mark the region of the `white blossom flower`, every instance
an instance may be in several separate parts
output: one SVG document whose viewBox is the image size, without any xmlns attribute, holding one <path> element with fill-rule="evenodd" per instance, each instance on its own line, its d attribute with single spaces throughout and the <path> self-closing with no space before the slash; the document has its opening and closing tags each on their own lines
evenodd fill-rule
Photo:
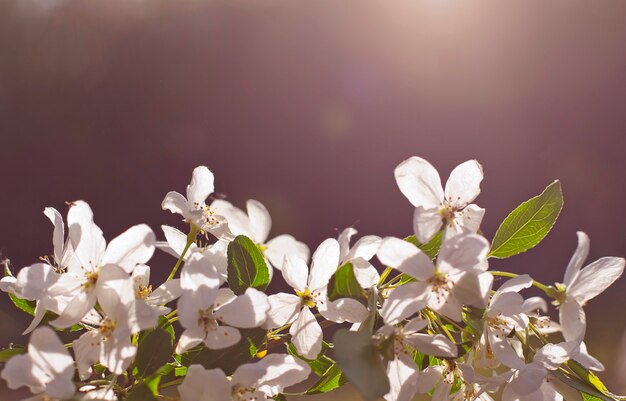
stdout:
<svg viewBox="0 0 626 401">
<path fill-rule="evenodd" d="M 162 306 L 180 297 L 182 291 L 180 283 L 180 279 L 172 279 L 167 281 L 160 286 L 153 290 L 150 281 L 150 267 L 146 265 L 137 265 L 133 271 L 132 274 L 136 299 L 141 300 L 151 307 L 159 314 L 166 314 L 170 312 L 170 308 Z"/>
<path fill-rule="evenodd" d="M 441 334 L 431 335 L 419 332 L 428 325 L 428 321 L 420 318 L 414 318 L 401 327 L 387 324 L 387 316 L 383 314 L 382 317 L 386 324 L 378 330 L 377 335 L 392 339 L 393 357 L 388 363 L 387 372 L 390 384 L 390 392 L 383 397 L 388 401 L 410 401 L 418 393 L 423 393 L 431 389 L 435 384 L 439 374 L 435 374 L 434 379 L 432 372 L 420 372 L 413 359 L 413 352 L 416 350 L 426 355 L 453 358 L 457 357 L 457 348 L 448 338 Z"/>
<path fill-rule="evenodd" d="M 198 253 L 194 253 L 187 261 L 181 273 L 181 282 L 182 294 L 178 301 L 179 321 L 185 330 L 181 335 L 175 351 L 179 354 L 203 342 L 209 349 L 219 349 L 229 347 L 241 341 L 241 334 L 237 328 L 247 328 L 258 327 L 265 322 L 269 304 L 265 294 L 253 288 L 248 288 L 244 294 L 237 296 L 229 289 L 219 289 L 221 280 L 215 268 L 207 258 Z"/>
<path fill-rule="evenodd" d="M 362 288 L 366 289 L 377 285 L 380 276 L 374 266 L 369 262 L 375 255 L 382 241 L 380 237 L 374 235 L 362 236 L 351 248 L 350 244 L 351 238 L 358 233 L 354 228 L 348 227 L 341 232 L 338 238 L 338 242 L 340 246 L 340 266 L 347 263 L 352 264 L 355 277 Z"/>
<path fill-rule="evenodd" d="M 269 296 L 270 307 L 266 327 L 273 328 L 292 323 L 289 331 L 292 337 L 292 342 L 301 356 L 314 360 L 322 349 L 322 329 L 310 309 L 317 307 L 320 313 L 328 320 L 340 323 L 347 321 L 354 323 L 360 322 L 366 319 L 368 314 L 367 308 L 355 299 L 345 298 L 329 301 L 327 297 L 327 287 L 331 277 L 336 272 L 339 263 L 340 249 L 338 242 L 334 239 L 326 239 L 317 249 L 313 255 L 310 272 L 304 260 L 296 258 L 286 258 L 282 270 L 282 274 L 286 282 L 295 290 L 295 294 L 279 293 Z"/>
<path fill-rule="evenodd" d="M 484 238 L 476 234 L 465 233 L 448 239 L 444 239 L 435 265 L 426 254 L 413 244 L 394 237 L 384 239 L 377 253 L 378 258 L 384 265 L 392 267 L 416 279 L 393 290 L 384 304 L 382 313 L 388 316 L 388 324 L 394 324 L 412 315 L 427 306 L 432 309 L 456 321 L 461 321 L 461 309 L 464 304 L 484 308 L 493 282 L 492 274 L 486 272 L 487 266 L 486 258 L 489 248 L 489 242 Z"/>
<path fill-rule="evenodd" d="M 503 361 L 513 358 L 519 358 L 509 343 L 508 335 L 514 330 L 522 333 L 528 324 L 528 318 L 524 312 L 524 299 L 518 292 L 531 286 L 533 281 L 529 275 L 521 275 L 505 281 L 493 295 L 484 313 L 483 320 L 483 332 L 479 343 L 481 352 L 480 359 L 482 367 L 495 368 Z"/>
<path fill-rule="evenodd" d="M 75 387 L 72 380 L 74 373 L 74 361 L 67 350 L 52 329 L 48 327 L 41 327 L 34 330 L 31 335 L 27 354 L 17 355 L 8 360 L 0 376 L 6 380 L 10 389 L 14 389 L 24 386 L 29 387 L 30 391 L 38 396 L 28 400 L 47 400 L 51 399 L 64 400 L 70 399 L 75 393 Z"/>
<path fill-rule="evenodd" d="M 220 215 L 227 220 L 229 229 L 233 235 L 245 235 L 255 242 L 273 267 L 280 270 L 285 256 L 292 257 L 297 257 L 308 262 L 310 255 L 310 251 L 307 245 L 296 240 L 293 236 L 286 234 L 279 235 L 268 241 L 268 238 L 272 222 L 270 214 L 261 202 L 254 200 L 248 200 L 246 204 L 247 213 L 224 200 L 218 199 L 211 204 L 211 208 L 219 211 Z"/>
<path fill-rule="evenodd" d="M 182 401 L 264 401 L 281 393 L 284 388 L 298 383 L 306 379 L 310 373 L 310 367 L 304 362 L 289 355 L 271 354 L 257 362 L 239 366 L 233 374 L 230 381 L 221 369 L 206 369 L 199 365 L 191 365 L 183 382 L 178 388 Z"/>
<path fill-rule="evenodd" d="M 230 235 L 225 224 L 225 219 L 211 208 L 205 203 L 208 196 L 214 192 L 214 177 L 212 172 L 205 166 L 198 166 L 193 170 L 191 182 L 187 187 L 186 193 L 186 197 L 175 191 L 168 192 L 162 202 L 162 208 L 171 212 L 182 215 L 186 221 L 194 226 L 201 231 L 206 231 L 211 233 L 218 237 L 226 236 Z"/>
<path fill-rule="evenodd" d="M 177 258 L 182 256 L 182 260 L 186 262 L 192 253 L 197 252 L 210 259 L 212 264 L 216 269 L 223 281 L 227 280 L 227 255 L 228 241 L 223 238 L 216 241 L 215 243 L 200 247 L 195 242 L 191 243 L 186 253 L 182 255 L 187 242 L 187 235 L 175 228 L 167 225 L 162 225 L 161 227 L 164 233 L 166 240 L 165 242 L 157 241 L 156 247 L 164 251 Z"/>
<path fill-rule="evenodd" d="M 117 267 L 130 274 L 137 264 L 142 264 L 148 262 L 154 252 L 155 235 L 147 225 L 141 224 L 132 227 L 114 239 L 107 245 L 101 230 L 93 221 L 93 214 L 88 204 L 82 201 L 76 201 L 71 204 L 68 214 L 69 235 L 74 251 L 74 255 L 78 262 L 77 267 L 70 267 L 48 290 L 49 296 L 56 299 L 63 298 L 69 299 L 66 306 L 61 312 L 59 317 L 50 323 L 58 327 L 68 327 L 80 321 L 95 306 L 98 296 L 96 289 L 98 278 L 102 270 L 112 267 Z"/>
<path fill-rule="evenodd" d="M 589 239 L 585 232 L 577 232 L 578 240 L 578 246 L 567 267 L 563 284 L 556 284 L 559 292 L 556 302 L 560 305 L 559 310 L 559 319 L 563 335 L 566 341 L 582 341 L 586 330 L 586 319 L 583 307 L 587 302 L 601 293 L 620 277 L 624 270 L 625 264 L 624 258 L 612 257 L 604 257 L 592 263 L 581 269 L 583 264 L 589 253 Z"/>
<path fill-rule="evenodd" d="M 116 375 L 122 374 L 130 365 L 136 353 L 136 347 L 131 344 L 130 336 L 141 331 L 155 326 L 157 321 L 157 314 L 155 310 L 144 302 L 135 298 L 135 288 L 133 280 L 125 271 L 114 265 L 108 265 L 99 271 L 99 277 L 95 285 L 98 296 L 98 301 L 103 313 L 97 329 L 90 330 L 81 335 L 73 344 L 79 375 L 84 380 L 89 377 L 92 371 L 91 366 L 97 361 Z"/>
<path fill-rule="evenodd" d="M 505 387 L 502 394 L 502 401 L 543 401 L 562 400 L 563 398 L 549 382 L 553 379 L 550 372 L 556 370 L 576 353 L 579 346 L 578 342 L 573 341 L 556 344 L 547 344 L 537 351 L 533 358 L 532 362 L 526 364 L 520 358 L 508 365 L 515 370 L 510 380 Z M 512 361 L 503 361 L 501 362 L 506 365 Z"/>
<path fill-rule="evenodd" d="M 480 226 L 485 210 L 471 203 L 480 193 L 480 183 L 484 177 L 481 165 L 475 160 L 466 161 L 455 168 L 451 173 L 444 190 L 437 170 L 426 160 L 414 156 L 404 161 L 396 167 L 395 172 L 396 182 L 402 192 L 415 208 L 413 223 L 416 238 L 423 244 L 431 238 L 445 225 L 447 237 L 460 233 L 463 229 L 476 232 Z"/>
</svg>

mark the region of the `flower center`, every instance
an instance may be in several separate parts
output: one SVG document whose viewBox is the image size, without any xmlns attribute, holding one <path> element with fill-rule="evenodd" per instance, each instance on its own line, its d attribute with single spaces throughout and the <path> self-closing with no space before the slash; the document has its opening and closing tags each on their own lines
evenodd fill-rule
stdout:
<svg viewBox="0 0 626 401">
<path fill-rule="evenodd" d="M 201 204 L 195 201 L 194 206 L 196 210 L 200 211 L 202 215 L 201 220 L 202 224 L 202 228 L 208 227 L 209 228 L 219 225 L 219 221 L 216 216 L 216 208 L 212 208 L 205 204 Z"/>
<path fill-rule="evenodd" d="M 259 399 L 256 394 L 256 389 L 252 387 L 234 386 L 232 389 L 232 396 L 234 400 L 241 401 L 250 401 Z"/>
<path fill-rule="evenodd" d="M 82 284 L 82 288 L 85 290 L 95 287 L 96 282 L 97 284 L 98 276 L 98 271 L 97 269 L 93 271 L 89 271 L 85 273 L 86 281 Z"/>
<path fill-rule="evenodd" d="M 213 308 L 209 308 L 205 310 L 198 310 L 198 325 L 203 327 L 204 331 L 208 333 L 210 331 L 216 331 L 219 326 L 218 322 L 213 313 Z"/>
<path fill-rule="evenodd" d="M 301 299 L 301 306 L 306 306 L 310 308 L 311 308 L 315 307 L 317 300 L 317 294 L 315 293 L 311 293 L 309 289 L 307 288 L 302 292 L 298 290 L 295 290 L 296 295 L 300 297 Z"/>
<path fill-rule="evenodd" d="M 137 290 L 136 293 L 136 298 L 145 300 L 151 293 L 152 291 L 152 285 L 140 285 Z"/>
<path fill-rule="evenodd" d="M 442 273 L 435 273 L 435 275 L 430 279 L 430 283 L 432 287 L 432 291 L 439 302 L 445 301 L 448 297 L 450 292 L 450 286 L 446 274 Z"/>
<path fill-rule="evenodd" d="M 100 334 L 105 338 L 105 340 L 109 338 L 112 334 L 115 329 L 116 325 L 116 321 L 108 317 L 104 317 L 100 322 L 99 329 Z"/>
</svg>

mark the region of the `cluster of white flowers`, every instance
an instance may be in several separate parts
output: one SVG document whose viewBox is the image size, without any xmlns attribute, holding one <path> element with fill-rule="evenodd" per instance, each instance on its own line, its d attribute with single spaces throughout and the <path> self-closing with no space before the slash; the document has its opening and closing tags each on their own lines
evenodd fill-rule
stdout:
<svg viewBox="0 0 626 401">
<path fill-rule="evenodd" d="M 24 333 L 31 333 L 29 347 L 9 349 L 1 375 L 11 389 L 26 385 L 36 395 L 28 400 L 119 400 L 150 399 L 205 401 L 284 399 L 284 389 L 305 381 L 314 374 L 321 378 L 310 393 L 325 392 L 358 375 L 330 359 L 336 351 L 325 339 L 324 326 L 349 322 L 349 331 L 368 333 L 376 361 L 386 367 L 386 394 L 378 394 L 388 401 L 410 401 L 417 393 L 428 394 L 435 400 L 489 400 L 498 392 L 503 400 L 560 400 L 585 393 L 611 398 L 610 393 L 594 386 L 592 370 L 605 369 L 599 361 L 587 353 L 584 341 L 586 323 L 583 305 L 617 280 L 624 270 L 624 258 L 606 257 L 582 267 L 589 251 L 589 238 L 579 231 L 578 246 L 565 272 L 563 283 L 547 286 L 536 282 L 529 276 L 488 270 L 491 244 L 479 231 L 485 210 L 472 203 L 479 194 L 483 173 L 479 162 L 468 161 L 453 169 L 444 190 L 437 170 L 423 158 L 412 157 L 396 167 L 395 176 L 400 190 L 415 208 L 412 238 L 365 236 L 350 244 L 357 232 L 352 227 L 322 242 L 312 254 L 307 246 L 290 235 L 280 235 L 268 241 L 272 221 L 266 208 L 256 200 L 247 201 L 247 213 L 221 198 L 206 204 L 214 189 L 214 176 L 207 167 L 196 167 L 186 193 L 168 192 L 161 207 L 182 216 L 188 233 L 162 225 L 165 241 L 158 241 L 151 228 L 143 224 L 133 226 L 107 244 L 88 204 L 81 200 L 69 203 L 66 232 L 61 213 L 50 207 L 43 212 L 53 222 L 53 254 L 13 275 L 8 267 L 0 286 L 16 304 L 34 316 Z M 145 363 L 139 362 L 142 345 L 153 332 L 168 329 L 171 352 L 148 374 L 142 371 Z M 157 248 L 178 258 L 167 280 L 153 290 L 149 262 Z M 535 285 L 559 308 L 559 323 L 549 320 L 547 301 L 539 297 L 524 298 L 520 292 Z M 293 292 L 264 293 L 270 280 L 281 280 L 273 271 L 275 267 Z M 53 329 L 83 333 L 65 347 Z M 494 277 L 511 277 L 494 291 Z M 225 349 L 228 361 L 210 359 Z M 203 352 L 210 356 L 196 363 L 194 357 Z M 158 355 L 159 350 L 149 349 L 143 353 Z M 385 270 L 380 275 L 375 257 Z M 235 353 L 243 346 L 249 353 Z M 280 352 L 284 343 L 288 353 Z"/>
</svg>

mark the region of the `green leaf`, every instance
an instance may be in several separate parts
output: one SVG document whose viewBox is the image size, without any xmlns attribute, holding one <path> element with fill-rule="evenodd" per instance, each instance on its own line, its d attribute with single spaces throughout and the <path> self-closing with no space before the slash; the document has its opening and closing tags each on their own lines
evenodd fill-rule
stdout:
<svg viewBox="0 0 626 401">
<path fill-rule="evenodd" d="M 439 252 L 442 242 L 443 231 L 444 230 L 440 231 L 432 238 L 426 243 L 421 243 L 417 240 L 415 235 L 407 236 L 404 240 L 413 244 L 421 250 L 428 255 L 431 260 L 435 259 Z"/>
<path fill-rule="evenodd" d="M 560 182 L 557 180 L 551 184 L 539 195 L 523 203 L 510 213 L 498 229 L 492 242 L 489 257 L 506 258 L 527 251 L 535 246 L 548 234 L 558 217 L 563 205 L 563 199 Z"/>
<path fill-rule="evenodd" d="M 227 348 L 216 350 L 211 350 L 204 347 L 196 348 L 188 352 L 181 355 L 181 364 L 187 367 L 193 364 L 200 364 L 207 369 L 220 368 L 228 375 L 232 375 L 238 366 L 244 363 L 248 363 L 253 359 L 250 354 L 250 340 L 259 348 L 265 337 L 267 331 L 257 328 L 252 329 L 239 329 L 241 334 L 242 339 L 236 344 Z"/>
<path fill-rule="evenodd" d="M 332 276 L 328 286 L 328 297 L 331 302 L 341 298 L 350 298 L 365 302 L 367 301 L 367 297 L 363 289 L 358 282 L 354 273 L 354 269 L 352 263 L 346 263 L 338 268 L 334 275 Z"/>
<path fill-rule="evenodd" d="M 9 297 L 15 306 L 32 316 L 34 315 L 35 307 L 35 301 L 29 301 L 25 299 L 20 298 L 15 295 L 11 293 L 8 293 Z"/>
<path fill-rule="evenodd" d="M 0 362 L 6 362 L 11 358 L 16 355 L 22 354 L 26 352 L 26 350 L 22 347 L 21 346 L 17 347 L 0 350 Z"/>
<path fill-rule="evenodd" d="M 363 331 L 372 334 L 376 326 L 378 315 L 378 291 L 376 288 L 372 288 L 369 292 L 368 298 L 367 305 L 369 312 L 368 316 L 365 321 L 362 322 L 358 330 L 359 331 Z"/>
<path fill-rule="evenodd" d="M 313 360 L 305 358 L 298 354 L 295 346 L 291 343 L 287 343 L 287 352 L 291 355 L 300 359 L 306 362 L 310 366 L 313 373 L 319 376 L 323 376 L 334 363 L 332 359 L 323 354 L 325 351 L 331 347 L 325 342 L 323 341 L 322 350 L 317 358 Z"/>
<path fill-rule="evenodd" d="M 228 283 L 230 288 L 235 294 L 240 295 L 244 293 L 247 288 L 251 287 L 261 291 L 266 289 L 270 279 L 269 272 L 264 256 L 259 250 L 254 242 L 245 236 L 239 235 L 233 241 L 229 243 L 227 251 L 228 267 Z"/>
<path fill-rule="evenodd" d="M 343 374 L 341 370 L 335 362 L 324 374 L 319 381 L 314 384 L 306 393 L 308 395 L 315 394 L 319 394 L 328 392 L 340 387 L 347 382 L 347 378 Z"/>
<path fill-rule="evenodd" d="M 162 328 L 158 328 L 148 332 L 142 339 L 139 344 L 136 357 L 134 362 L 138 372 L 139 376 L 144 377 L 148 376 L 154 373 L 169 361 L 174 350 L 172 335 Z"/>
<path fill-rule="evenodd" d="M 588 394 L 584 392 L 581 392 L 582 397 L 584 401 L 601 401 L 603 400 L 599 398 Z"/>
<path fill-rule="evenodd" d="M 127 397 L 126 397 L 125 401 L 157 401 L 157 398 L 153 394 L 152 390 L 150 388 L 147 384 L 142 382 L 134 387 Z"/>
<path fill-rule="evenodd" d="M 371 339 L 371 335 L 366 332 L 354 332 L 347 329 L 340 329 L 335 334 L 333 342 L 334 344 L 334 354 L 337 362 L 350 382 L 354 384 L 366 400 L 373 401 L 383 396 L 388 393 L 390 388 L 389 381 L 386 374 L 386 368 L 378 351 Z"/>
</svg>

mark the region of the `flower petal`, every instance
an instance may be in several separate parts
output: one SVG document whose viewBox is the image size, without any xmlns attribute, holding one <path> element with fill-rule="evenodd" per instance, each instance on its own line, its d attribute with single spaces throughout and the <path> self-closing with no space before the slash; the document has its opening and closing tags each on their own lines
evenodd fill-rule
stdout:
<svg viewBox="0 0 626 401">
<path fill-rule="evenodd" d="M 620 277 L 624 271 L 625 263 L 625 259 L 616 257 L 604 257 L 583 268 L 578 274 L 570 285 L 566 290 L 569 295 L 574 297 L 584 303 L 588 301 L 601 293 Z"/>
<path fill-rule="evenodd" d="M 466 270 L 476 267 L 482 269 L 482 265 L 486 262 L 486 258 L 489 250 L 490 244 L 484 237 L 476 234 L 467 233 L 453 237 L 443 242 L 437 260 L 437 267 L 440 272 L 448 272 L 455 269 Z"/>
<path fill-rule="evenodd" d="M 561 327 L 562 333 L 566 341 L 572 341 L 577 340 L 581 341 L 584 337 L 586 329 L 586 317 L 583 309 L 577 300 L 571 297 L 567 297 L 565 301 L 559 306 L 559 320 Z"/>
<path fill-rule="evenodd" d="M 480 184 L 483 178 L 483 173 L 482 166 L 475 160 L 470 160 L 458 165 L 451 173 L 446 184 L 445 191 L 445 198 L 453 205 L 457 207 L 464 207 L 471 203 L 476 198 L 480 192 Z"/>
<path fill-rule="evenodd" d="M 393 237 L 389 237 L 384 239 L 379 248 L 377 254 L 378 259 L 386 266 L 392 267 L 419 280 L 425 280 L 429 278 L 434 274 L 435 268 L 429 257 L 422 251 L 414 245 L 406 241 Z"/>
<path fill-rule="evenodd" d="M 163 305 L 168 303 L 180 297 L 182 293 L 182 287 L 181 289 L 180 279 L 173 279 L 168 281 L 167 281 L 152 292 L 147 298 L 151 304 L 156 305 Z"/>
<path fill-rule="evenodd" d="M 76 256 L 84 268 L 88 270 L 94 270 L 100 263 L 104 255 L 106 243 L 101 230 L 94 222 L 93 217 L 93 213 L 87 203 L 83 201 L 75 201 L 70 206 L 67 217 L 68 221 L 70 239 Z"/>
<path fill-rule="evenodd" d="M 420 206 L 415 208 L 413 218 L 413 230 L 419 243 L 426 243 L 440 230 L 443 225 L 442 216 L 438 207 L 426 208 Z"/>
<path fill-rule="evenodd" d="M 411 401 L 416 393 L 417 381 L 419 372 L 415 363 L 406 362 L 398 357 L 393 360 L 389 361 L 387 368 L 387 376 L 389 380 L 390 390 L 384 397 L 386 401 Z"/>
<path fill-rule="evenodd" d="M 271 328 L 279 327 L 291 322 L 296 319 L 301 308 L 301 298 L 292 294 L 278 293 L 269 296 L 268 301 L 270 305 L 270 308 L 267 314 L 267 321 L 264 327 Z"/>
<path fill-rule="evenodd" d="M 307 265 L 302 259 L 294 258 L 289 258 L 285 256 L 283 265 L 282 266 L 282 273 L 283 277 L 289 286 L 301 292 L 304 292 L 307 285 L 307 279 L 309 274 Z"/>
<path fill-rule="evenodd" d="M 191 182 L 187 187 L 187 200 L 190 206 L 199 205 L 204 204 L 207 197 L 214 192 L 214 177 L 212 172 L 205 166 L 198 166 L 193 170 Z"/>
<path fill-rule="evenodd" d="M 184 330 L 180 337 L 176 347 L 175 353 L 180 355 L 190 349 L 203 342 L 205 335 L 204 330 L 200 327 L 195 327 Z"/>
<path fill-rule="evenodd" d="M 308 307 L 305 306 L 301 311 L 296 320 L 290 328 L 289 332 L 292 337 L 292 342 L 301 356 L 308 359 L 316 359 L 322 348 L 322 343 L 323 333 L 321 327 Z"/>
<path fill-rule="evenodd" d="M 420 333 L 416 333 L 406 336 L 406 341 L 410 343 L 414 348 L 424 354 L 439 357 L 457 358 L 457 348 L 447 337 L 442 334 L 431 335 Z"/>
<path fill-rule="evenodd" d="M 227 326 L 219 326 L 216 330 L 211 330 L 206 334 L 206 338 L 204 340 L 205 345 L 210 349 L 220 349 L 227 348 L 238 343 L 241 339 L 240 331 L 236 328 Z"/>
<path fill-rule="evenodd" d="M 235 327 L 244 328 L 248 328 L 257 327 L 264 323 L 266 319 L 266 315 L 270 307 L 267 295 L 253 288 L 248 288 L 244 294 L 237 296 L 234 300 L 220 308 L 215 313 L 216 318 L 220 319 L 227 324 Z"/>
<path fill-rule="evenodd" d="M 394 173 L 398 187 L 405 197 L 416 207 L 422 206 L 427 209 L 439 207 L 444 197 L 444 193 L 439 175 L 436 169 L 427 160 L 414 156 L 399 164 L 395 169 Z"/>
<path fill-rule="evenodd" d="M 368 317 L 369 313 L 367 308 L 357 300 L 349 298 L 342 298 L 334 301 L 330 301 L 318 302 L 317 307 L 321 315 L 328 320 L 338 323 L 342 323 L 347 321 L 351 323 L 358 323 L 363 321 Z"/>
<path fill-rule="evenodd" d="M 563 284 L 567 287 L 571 285 L 575 278 L 578 274 L 584 262 L 587 258 L 589 253 L 590 246 L 590 242 L 589 238 L 586 233 L 579 231 L 577 233 L 578 243 L 577 247 L 568 265 L 564 276 L 564 280 Z"/>
<path fill-rule="evenodd" d="M 175 191 L 171 191 L 166 194 L 163 200 L 161 206 L 163 210 L 168 210 L 172 213 L 179 214 L 187 217 L 189 209 L 189 205 L 188 205 L 187 200 L 183 195 Z"/>
<path fill-rule="evenodd" d="M 389 325 L 393 325 L 410 316 L 422 309 L 426 306 L 426 299 L 429 287 L 427 283 L 417 282 L 412 282 L 394 289 L 386 300 L 380 313 L 385 323 Z"/>
<path fill-rule="evenodd" d="M 221 199 L 217 199 L 211 204 L 211 208 L 216 210 L 216 213 L 225 218 L 228 223 L 228 227 L 233 235 L 244 235 L 256 242 L 260 242 L 255 236 L 251 225 L 251 221 L 248 215 L 242 210 L 238 208 L 228 201 Z"/>
<path fill-rule="evenodd" d="M 222 401 L 232 399 L 232 387 L 224 372 L 220 369 L 205 369 L 200 365 L 190 365 L 183 382 L 178 388 L 179 393 L 182 401 Z"/>
<path fill-rule="evenodd" d="M 319 290 L 327 285 L 331 277 L 336 271 L 338 267 L 339 261 L 340 248 L 337 240 L 330 238 L 321 243 L 313 255 L 311 269 L 310 269 L 308 286 L 311 291 Z"/>
<path fill-rule="evenodd" d="M 357 258 L 361 258 L 368 261 L 376 254 L 379 247 L 383 240 L 379 237 L 374 235 L 368 235 L 360 238 L 354 245 L 350 250 L 346 256 L 342 261 L 349 261 Z"/>
<path fill-rule="evenodd" d="M 106 249 L 102 264 L 115 264 L 123 268 L 127 273 L 131 273 L 134 267 L 138 264 L 148 262 L 154 253 L 156 239 L 152 230 L 146 224 L 139 224 L 130 228 L 110 242 Z"/>
<path fill-rule="evenodd" d="M 268 237 L 272 223 L 271 217 L 265 206 L 259 201 L 251 199 L 247 201 L 246 205 L 250 223 L 250 227 L 253 233 L 255 241 L 259 243 L 265 243 Z"/>
<path fill-rule="evenodd" d="M 55 208 L 49 207 L 44 208 L 44 213 L 52 223 L 54 227 L 53 235 L 53 239 L 54 255 L 56 261 L 59 262 L 62 260 L 64 247 L 65 238 L 64 229 L 65 229 L 62 216 Z"/>
<path fill-rule="evenodd" d="M 283 234 L 276 237 L 266 243 L 266 249 L 264 253 L 267 258 L 273 267 L 280 270 L 282 267 L 284 256 L 300 258 L 301 259 L 308 263 L 310 256 L 310 251 L 307 245 L 298 241 L 292 236 L 287 234 Z"/>
</svg>

